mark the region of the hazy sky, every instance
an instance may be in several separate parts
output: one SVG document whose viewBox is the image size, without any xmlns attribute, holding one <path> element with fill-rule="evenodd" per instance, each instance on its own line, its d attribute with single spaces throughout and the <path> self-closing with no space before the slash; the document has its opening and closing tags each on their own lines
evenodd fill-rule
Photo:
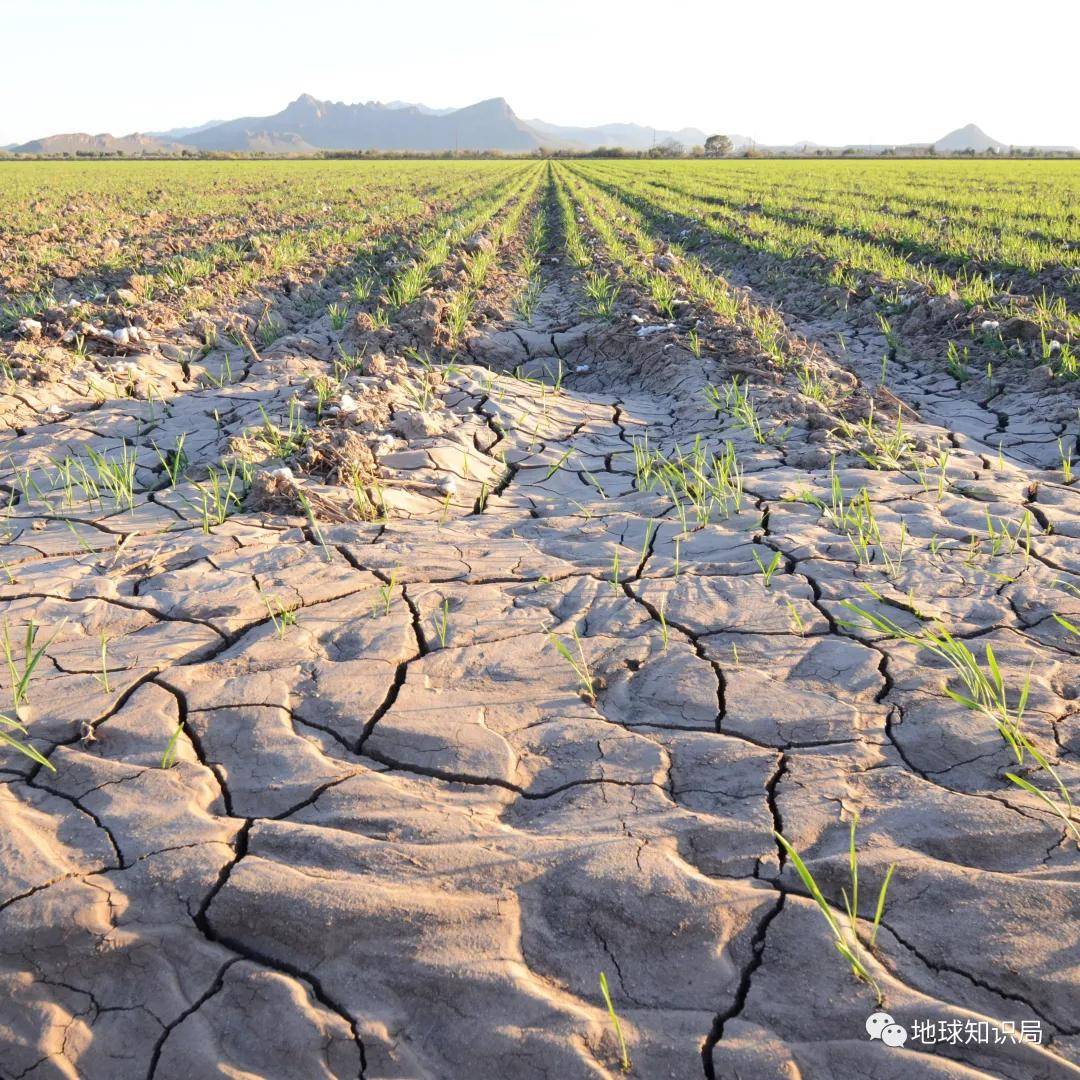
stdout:
<svg viewBox="0 0 1080 1080">
<path fill-rule="evenodd" d="M 1080 4 L 1073 0 L 1008 3 L 995 0 L 776 0 L 734 4 L 720 0 L 456 0 L 0 0 L 0 145 L 62 131 L 126 133 L 276 112 L 303 91 L 332 101 L 407 100 L 454 107 L 492 96 L 505 96 L 519 116 L 570 125 L 622 121 L 750 135 L 762 142 L 902 142 L 934 139 L 970 121 L 1005 143 L 1080 143 L 1080 87 L 1070 55 L 1080 34 Z"/>
</svg>

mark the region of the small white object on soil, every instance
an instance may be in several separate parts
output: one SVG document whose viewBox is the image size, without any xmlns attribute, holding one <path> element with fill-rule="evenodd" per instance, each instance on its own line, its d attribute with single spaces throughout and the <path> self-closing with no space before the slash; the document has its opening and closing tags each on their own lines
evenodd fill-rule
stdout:
<svg viewBox="0 0 1080 1080">
<path fill-rule="evenodd" d="M 649 326 L 641 326 L 636 332 L 637 337 L 642 338 L 666 331 L 674 328 L 674 323 L 666 323 L 668 324 Z"/>
</svg>

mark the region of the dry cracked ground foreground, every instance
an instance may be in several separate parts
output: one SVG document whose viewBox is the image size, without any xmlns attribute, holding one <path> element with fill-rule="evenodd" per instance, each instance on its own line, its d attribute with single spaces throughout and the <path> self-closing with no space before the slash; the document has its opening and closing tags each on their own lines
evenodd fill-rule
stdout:
<svg viewBox="0 0 1080 1080">
<path fill-rule="evenodd" d="M 266 415 L 287 432 L 289 399 L 332 362 L 339 338 L 323 317 L 282 338 L 228 378 L 196 383 L 160 350 L 143 357 L 160 390 L 151 399 L 79 396 L 63 381 L 10 398 L 4 486 L 11 492 L 2 597 L 17 665 L 27 623 L 47 646 L 18 712 L 46 766 L 8 750 L 3 757 L 0 1076 L 18 1079 L 617 1077 L 621 1053 L 597 983 L 606 974 L 636 1077 L 1059 1077 L 1079 1074 L 1077 858 L 1059 790 L 1028 752 L 1019 766 L 989 707 L 973 712 L 945 692 L 967 692 L 952 666 L 918 639 L 921 627 L 945 625 L 982 664 L 991 643 L 1016 716 L 1018 689 L 1031 671 L 1022 730 L 1066 789 L 1075 791 L 1078 670 L 1080 495 L 1049 468 L 1058 453 L 1040 394 L 1014 394 L 1003 452 L 1001 417 L 962 397 L 950 380 L 902 365 L 880 391 L 876 337 L 848 341 L 854 393 L 907 405 L 895 468 L 877 469 L 829 444 L 826 425 L 782 384 L 750 381 L 761 430 L 702 393 L 746 369 L 718 348 L 697 357 L 655 315 L 584 323 L 570 277 L 553 270 L 532 318 L 473 338 L 470 362 L 429 372 L 398 357 L 373 366 L 321 425 L 340 434 L 362 414 L 377 428 L 379 521 L 349 521 L 331 511 L 331 487 L 305 480 L 310 516 L 297 512 L 295 475 L 258 466 L 246 508 L 218 514 L 225 475 L 208 468 Z M 864 1031 L 876 994 L 837 953 L 829 926 L 775 832 L 799 851 L 841 923 L 853 816 L 857 815 L 861 959 L 896 1023 L 986 1023 L 984 1039 L 888 1047 Z M 132 495 L 70 501 L 54 462 L 65 453 L 116 460 L 133 447 Z M 714 484 L 706 520 L 654 475 L 680 455 Z M 188 478 L 165 485 L 157 451 L 183 433 Z M 874 949 L 868 946 L 877 894 L 889 866 L 895 864 Z M 915 642 L 856 616 L 844 600 L 907 629 Z M 1041 1031 L 1041 1044 L 1002 1037 L 1008 1024 Z M 1010 771 L 1045 793 L 1049 801 L 1005 778 Z"/>
</svg>

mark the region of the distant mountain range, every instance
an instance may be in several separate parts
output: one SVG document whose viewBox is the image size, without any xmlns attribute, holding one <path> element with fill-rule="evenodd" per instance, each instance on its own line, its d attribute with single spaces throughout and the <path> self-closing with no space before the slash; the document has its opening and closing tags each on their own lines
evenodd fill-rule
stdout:
<svg viewBox="0 0 1080 1080">
<path fill-rule="evenodd" d="M 461 108 L 439 109 L 402 101 L 349 104 L 323 101 L 305 93 L 274 115 L 213 122 L 191 127 L 117 137 L 79 133 L 54 135 L 2 149 L 29 154 L 117 153 L 122 154 L 177 154 L 186 151 L 309 153 L 324 150 L 449 151 L 495 151 L 525 153 L 543 148 L 574 152 L 613 146 L 640 152 L 656 145 L 674 142 L 688 148 L 703 145 L 708 133 L 695 128 L 660 130 L 630 122 L 578 128 L 519 118 L 504 98 L 494 98 Z M 1007 151 L 1009 147 L 991 138 L 973 124 L 953 131 L 932 145 L 940 153 Z M 907 146 L 853 145 L 833 150 L 875 154 L 891 150 L 926 149 L 928 143 Z M 811 153 L 823 147 L 807 142 L 786 146 L 760 147 L 778 153 Z M 749 137 L 729 134 L 736 152 L 753 145 Z M 1068 147 L 1043 147 L 1034 149 L 1062 151 Z"/>
<path fill-rule="evenodd" d="M 213 120 L 197 126 L 175 128 L 164 131 L 147 132 L 146 134 L 152 137 L 168 141 L 173 140 L 182 140 L 184 137 L 200 133 L 210 128 L 220 125 L 224 121 L 218 120 Z"/>
<path fill-rule="evenodd" d="M 542 144 L 553 148 L 594 149 L 601 147 L 621 147 L 628 150 L 645 150 L 656 144 L 673 140 L 687 147 L 702 145 L 708 134 L 696 128 L 685 128 L 675 131 L 661 130 L 630 123 L 617 123 L 591 127 L 574 127 L 555 125 L 536 119 L 525 121 L 526 125 L 541 138 Z M 742 136 L 731 136 L 736 147 L 750 144 L 749 140 Z"/>
</svg>

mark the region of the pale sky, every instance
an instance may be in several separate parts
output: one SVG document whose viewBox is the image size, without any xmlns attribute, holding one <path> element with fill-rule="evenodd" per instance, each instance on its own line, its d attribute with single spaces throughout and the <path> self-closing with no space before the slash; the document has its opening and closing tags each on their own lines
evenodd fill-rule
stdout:
<svg viewBox="0 0 1080 1080">
<path fill-rule="evenodd" d="M 1080 2 L 1031 0 L 1018 5 L 1000 0 L 777 0 L 731 3 L 721 0 L 374 0 L 0 0 L 0 145 L 65 131 L 124 134 L 276 112 L 301 93 L 347 102 L 402 99 L 437 106 L 461 106 L 489 97 L 504 96 L 520 117 L 579 126 L 626 120 L 664 128 L 690 126 L 779 144 L 807 139 L 821 143 L 929 141 L 971 121 L 1005 144 L 1080 144 L 1080 84 L 1069 55 L 1080 34 Z"/>
</svg>

